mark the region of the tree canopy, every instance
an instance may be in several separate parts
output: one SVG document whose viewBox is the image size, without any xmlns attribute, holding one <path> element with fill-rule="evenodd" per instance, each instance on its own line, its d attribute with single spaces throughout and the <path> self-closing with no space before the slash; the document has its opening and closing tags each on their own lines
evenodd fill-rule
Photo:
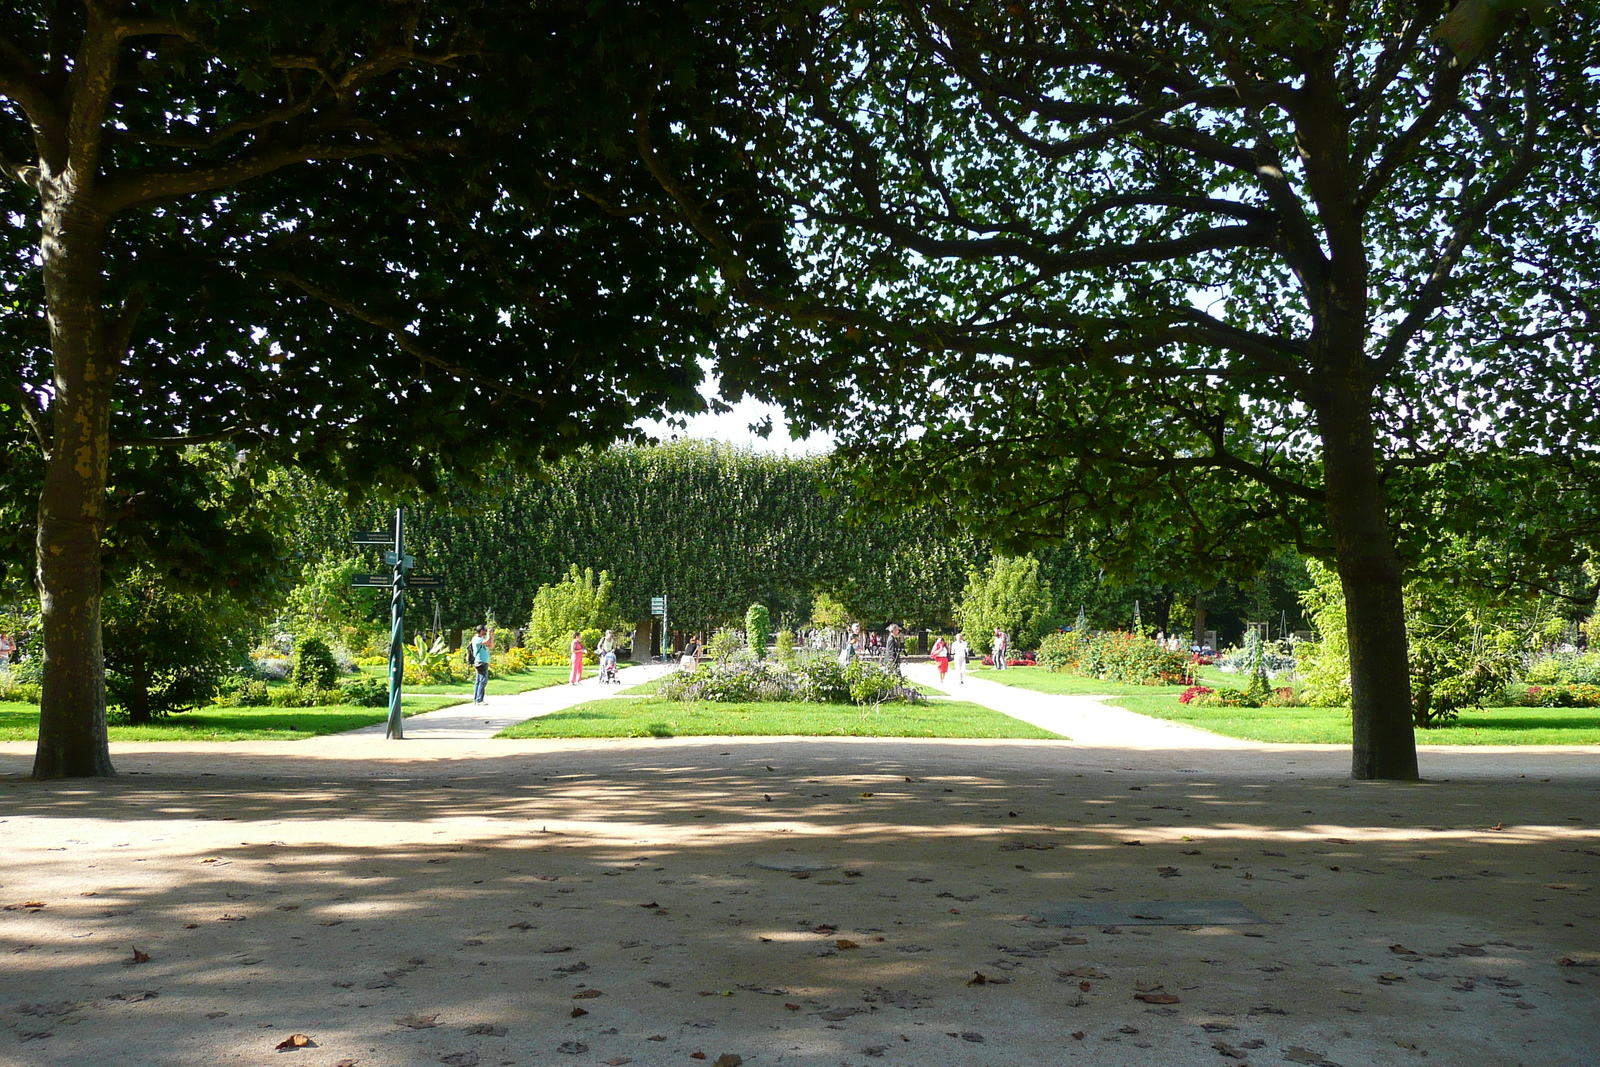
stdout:
<svg viewBox="0 0 1600 1067">
<path fill-rule="evenodd" d="M 665 197 L 632 152 L 632 125 L 641 93 L 664 124 L 692 100 L 649 84 L 640 72 L 692 65 L 686 28 L 707 22 L 696 5 L 303 2 L 183 4 L 166 0 L 67 0 L 0 4 L 0 206 L 15 223 L 4 231 L 0 403 L 12 437 L 25 436 L 38 470 L 37 572 L 47 649 L 37 775 L 107 773 L 99 600 L 108 477 L 121 478 L 126 450 L 223 440 L 357 491 L 376 485 L 428 487 L 441 453 L 468 475 L 500 456 L 524 463 L 616 438 L 639 417 L 702 407 L 696 386 L 712 300 L 702 251 L 661 219 Z M 722 164 L 703 152 L 695 161 L 709 175 Z"/>
<path fill-rule="evenodd" d="M 1401 582 L 1432 539 L 1485 513 L 1474 482 L 1488 470 L 1502 506 L 1516 506 L 1506 455 L 1569 487 L 1583 529 L 1592 532 L 1596 381 L 1593 336 L 1600 33 L 1584 5 L 1243 0 L 1087 6 L 1058 2 L 966 4 L 910 0 L 873 7 L 777 8 L 765 32 L 750 40 L 738 90 L 679 142 L 748 141 L 774 215 L 790 218 L 798 284 L 766 285 L 745 268 L 741 239 L 673 170 L 678 143 L 657 147 L 655 161 L 757 326 L 725 341 L 724 388 L 783 402 L 799 427 L 838 426 L 856 444 L 910 438 L 907 449 L 864 449 L 865 483 L 885 499 L 945 499 L 968 521 L 1022 546 L 1084 530 L 1113 565 L 1148 561 L 1194 573 L 1249 569 L 1285 543 L 1333 562 L 1346 594 L 1354 692 L 1354 775 L 1415 777 Z"/>
</svg>

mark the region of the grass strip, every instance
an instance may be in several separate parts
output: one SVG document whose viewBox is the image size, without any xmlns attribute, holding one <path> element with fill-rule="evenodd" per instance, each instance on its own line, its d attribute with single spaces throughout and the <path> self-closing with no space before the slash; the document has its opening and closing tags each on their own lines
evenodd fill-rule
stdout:
<svg viewBox="0 0 1600 1067">
<path fill-rule="evenodd" d="M 1041 668 L 1012 668 L 1003 672 L 983 671 L 984 679 L 1044 693 L 1106 695 L 1108 704 L 1153 717 L 1186 724 L 1230 737 L 1272 743 L 1319 743 L 1347 745 L 1352 741 L 1349 708 L 1301 707 L 1232 708 L 1185 705 L 1177 701 L 1183 686 L 1133 686 L 1053 673 Z M 1417 745 L 1600 745 L 1600 709 L 1577 709 L 1502 707 L 1464 710 L 1454 725 L 1415 731 Z M 1201 684 L 1243 687 L 1239 676 L 1202 671 Z"/>
<path fill-rule="evenodd" d="M 1057 739 L 1061 736 L 978 705 L 952 700 L 935 700 L 925 705 L 886 704 L 875 707 L 780 702 L 724 703 L 679 703 L 656 696 L 623 696 L 591 702 L 525 721 L 496 735 L 505 738 L 678 737 L 690 736 L 826 736 Z"/>
<path fill-rule="evenodd" d="M 111 725 L 108 733 L 111 741 L 217 741 L 294 740 L 346 731 L 383 722 L 387 717 L 387 709 L 340 705 L 300 708 L 247 707 L 243 708 L 210 708 L 171 715 L 145 726 Z M 0 741 L 29 741 L 38 739 L 39 706 L 15 702 L 0 702 Z M 402 708 L 407 717 L 460 703 L 471 695 L 411 695 L 408 691 Z"/>
</svg>

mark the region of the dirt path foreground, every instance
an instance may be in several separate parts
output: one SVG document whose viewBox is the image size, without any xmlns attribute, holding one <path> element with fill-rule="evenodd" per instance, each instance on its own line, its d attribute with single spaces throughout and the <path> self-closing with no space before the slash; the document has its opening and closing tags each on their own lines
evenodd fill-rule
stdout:
<svg viewBox="0 0 1600 1067">
<path fill-rule="evenodd" d="M 758 739 L 399 742 L 344 737 L 319 743 L 117 744 L 114 781 L 29 782 L 30 744 L 0 744 L 0 1065 L 232 1065 L 776 1065 L 1309 1064 L 1587 1067 L 1600 1061 L 1600 761 L 1593 753 L 1526 750 L 1427 752 L 1423 785 L 1349 782 L 1347 751 L 1300 747 L 1134 751 L 1063 742 Z M 1178 902 L 1243 905 L 1262 925 L 1145 925 Z M 311 1044 L 277 1052 L 296 1033 Z"/>
</svg>

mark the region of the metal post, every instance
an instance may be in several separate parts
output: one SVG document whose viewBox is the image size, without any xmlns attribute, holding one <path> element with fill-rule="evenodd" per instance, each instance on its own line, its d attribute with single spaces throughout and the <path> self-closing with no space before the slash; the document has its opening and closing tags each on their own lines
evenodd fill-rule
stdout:
<svg viewBox="0 0 1600 1067">
<path fill-rule="evenodd" d="M 668 623 L 667 596 L 664 591 L 662 598 L 663 642 L 663 662 L 671 662 L 667 648 L 667 644 L 670 636 L 670 629 Z"/>
<path fill-rule="evenodd" d="M 403 508 L 396 507 L 391 605 L 392 614 L 389 665 L 389 713 L 385 737 L 403 740 L 402 692 L 404 665 L 404 610 L 405 560 L 403 524 Z"/>
</svg>

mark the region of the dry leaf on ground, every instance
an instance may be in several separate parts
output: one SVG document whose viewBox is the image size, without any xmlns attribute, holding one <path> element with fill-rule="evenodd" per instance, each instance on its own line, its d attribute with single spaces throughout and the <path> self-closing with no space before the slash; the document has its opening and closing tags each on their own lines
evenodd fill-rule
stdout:
<svg viewBox="0 0 1600 1067">
<path fill-rule="evenodd" d="M 304 1048 L 314 1048 L 319 1046 L 307 1035 L 299 1033 L 293 1033 L 275 1046 L 276 1051 L 291 1051 Z"/>
</svg>

